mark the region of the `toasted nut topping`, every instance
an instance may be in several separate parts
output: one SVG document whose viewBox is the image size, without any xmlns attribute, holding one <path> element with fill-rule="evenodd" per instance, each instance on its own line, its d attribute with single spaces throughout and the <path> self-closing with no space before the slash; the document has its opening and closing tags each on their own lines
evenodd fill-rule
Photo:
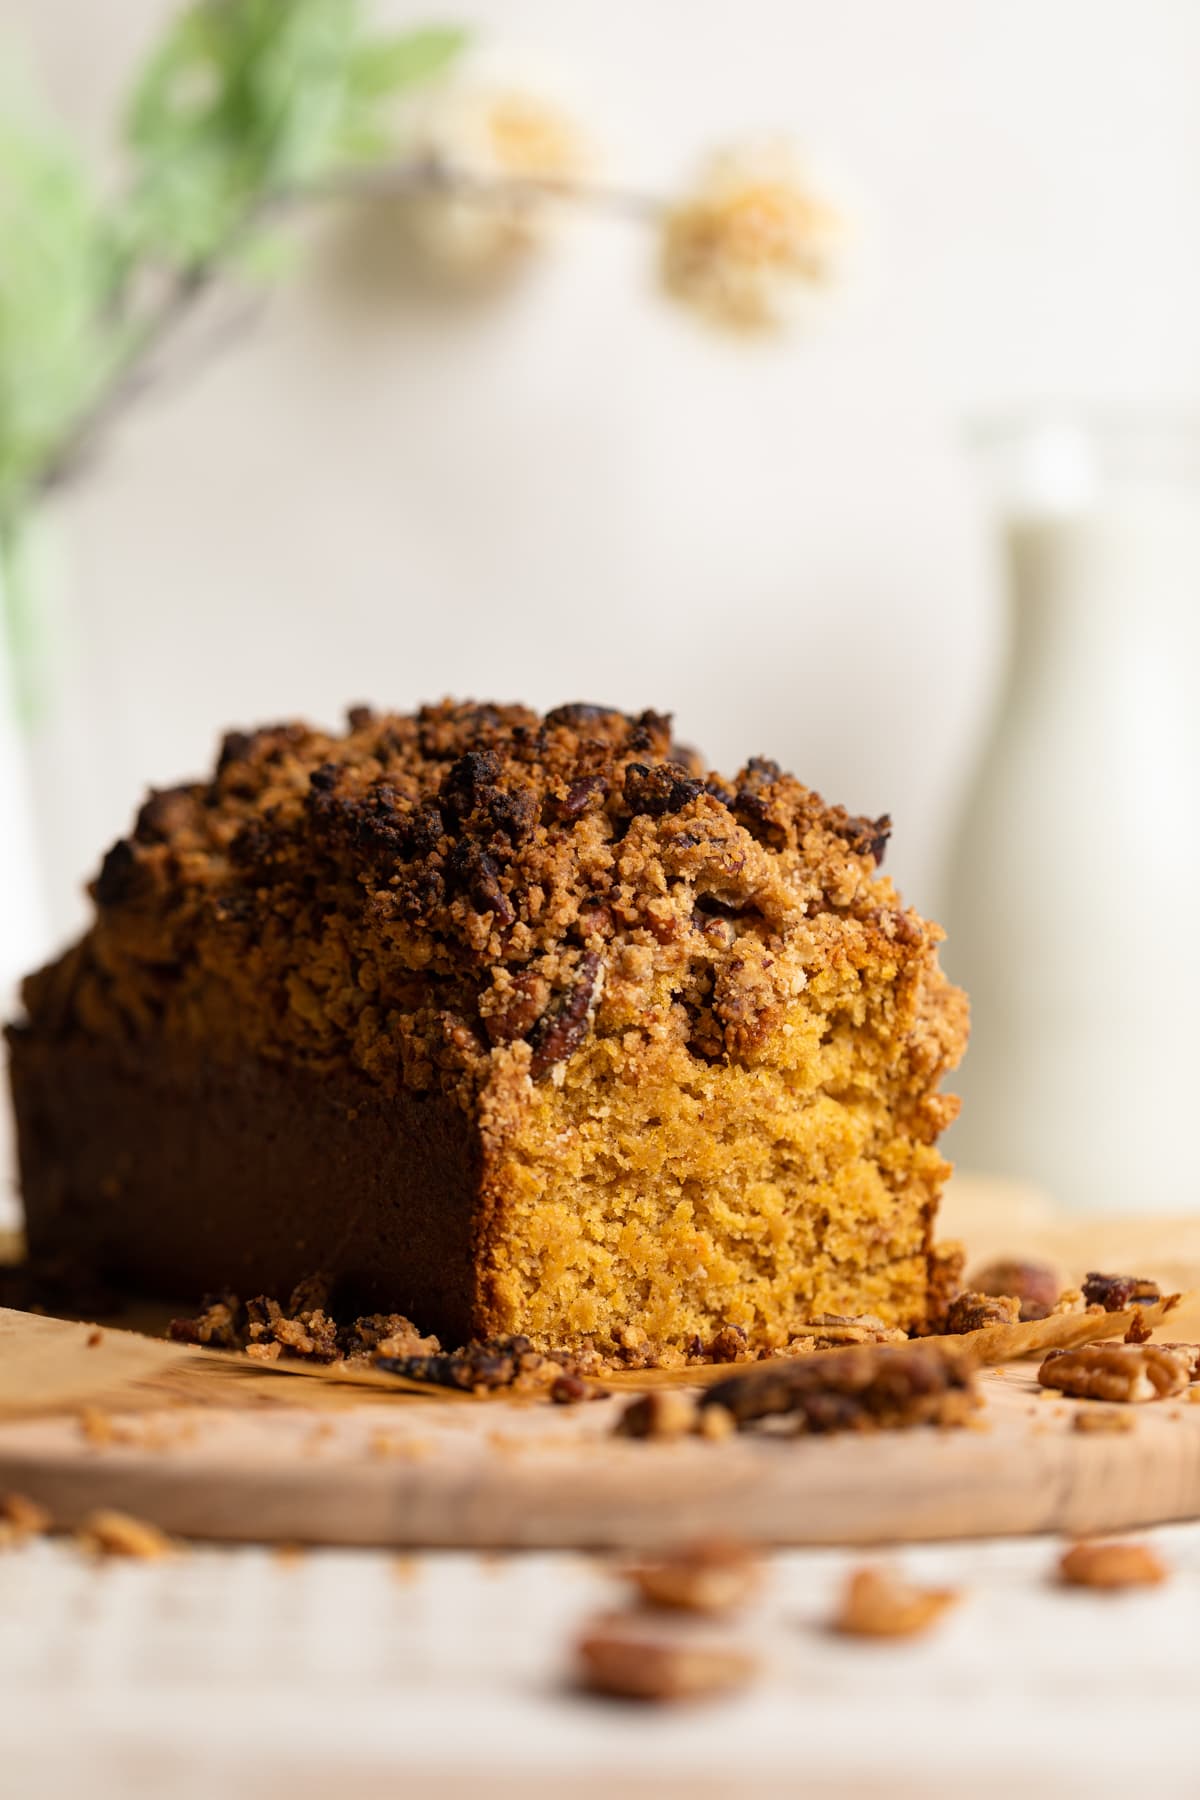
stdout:
<svg viewBox="0 0 1200 1800">
<path fill-rule="evenodd" d="M 1073 1397 L 1127 1403 L 1142 1403 L 1166 1398 L 1182 1392 L 1189 1384 L 1189 1372 L 1186 1360 L 1160 1345 L 1102 1344 L 1049 1352 L 1038 1371 L 1038 1380 L 1045 1388 L 1054 1388 Z"/>
<path fill-rule="evenodd" d="M 853 1571 L 848 1580 L 832 1625 L 836 1631 L 849 1635 L 881 1638 L 917 1635 L 930 1628 L 940 1615 L 958 1600 L 959 1595 L 953 1590 L 919 1588 L 881 1567 L 866 1566 Z"/>
<path fill-rule="evenodd" d="M 631 1568 L 627 1575 L 646 1604 L 662 1608 L 720 1614 L 742 1606 L 758 1591 L 762 1581 L 762 1567 L 756 1555 L 745 1546 L 731 1541 L 714 1540 L 681 1549 L 660 1559 Z"/>
<path fill-rule="evenodd" d="M 111 1508 L 92 1511 L 82 1522 L 77 1535 L 84 1546 L 97 1554 L 152 1560 L 171 1554 L 174 1548 L 170 1539 L 156 1526 L 126 1513 Z"/>
<path fill-rule="evenodd" d="M 1085 1302 L 1089 1305 L 1098 1305 L 1106 1311 L 1123 1311 L 1134 1301 L 1154 1302 L 1161 1298 L 1160 1288 L 1156 1282 L 1147 1278 L 1124 1275 L 1112 1275 L 1094 1271 L 1086 1275 L 1082 1291 Z"/>
<path fill-rule="evenodd" d="M 1147 1546 L 1139 1543 L 1087 1542 L 1076 1544 L 1062 1555 L 1059 1566 L 1060 1578 L 1065 1584 L 1111 1589 L 1160 1584 L 1167 1579 L 1167 1569 L 1158 1556 Z"/>
<path fill-rule="evenodd" d="M 1023 1259 L 1011 1258 L 997 1260 L 978 1270 L 967 1284 L 969 1288 L 982 1295 L 1015 1297 L 1019 1303 L 1021 1321 L 1028 1321 L 1048 1316 L 1055 1308 L 1062 1286 L 1058 1271 L 1048 1263 Z"/>
<path fill-rule="evenodd" d="M 596 1693 L 651 1702 L 669 1702 L 712 1697 L 746 1686 L 757 1671 L 757 1660 L 750 1652 L 732 1643 L 650 1635 L 618 1619 L 597 1622 L 581 1639 L 577 1650 L 581 1685 Z"/>
<path fill-rule="evenodd" d="M 677 1439 L 697 1430 L 699 1414 L 696 1401 L 690 1393 L 678 1389 L 665 1388 L 652 1390 L 629 1403 L 618 1420 L 615 1429 L 617 1435 L 636 1438 Z"/>
</svg>

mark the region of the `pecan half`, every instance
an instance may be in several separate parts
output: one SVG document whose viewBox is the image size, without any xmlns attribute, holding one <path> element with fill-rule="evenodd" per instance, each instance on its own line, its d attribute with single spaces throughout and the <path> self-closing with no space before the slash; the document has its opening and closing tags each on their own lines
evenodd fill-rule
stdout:
<svg viewBox="0 0 1200 1800">
<path fill-rule="evenodd" d="M 594 1693 L 650 1702 L 671 1702 L 715 1696 L 745 1686 L 757 1671 L 757 1659 L 741 1646 L 725 1642 L 648 1634 L 645 1629 L 618 1618 L 599 1622 L 584 1634 L 577 1647 L 580 1683 Z"/>
<path fill-rule="evenodd" d="M 1146 1545 L 1135 1543 L 1105 1542 L 1083 1542 L 1075 1545 L 1062 1555 L 1059 1565 L 1060 1580 L 1066 1584 L 1111 1590 L 1160 1584 L 1167 1579 L 1167 1569 L 1158 1556 Z"/>
<path fill-rule="evenodd" d="M 658 1559 L 632 1567 L 626 1574 L 644 1603 L 652 1607 L 714 1614 L 728 1612 L 743 1606 L 757 1593 L 762 1581 L 762 1566 L 758 1557 L 747 1546 L 728 1540 L 713 1540 L 681 1548 Z"/>
<path fill-rule="evenodd" d="M 1136 1404 L 1167 1398 L 1182 1392 L 1189 1384 L 1189 1367 L 1184 1358 L 1159 1345 L 1100 1344 L 1048 1352 L 1038 1372 L 1039 1383 L 1073 1397 Z"/>
<path fill-rule="evenodd" d="M 833 1630 L 847 1635 L 886 1638 L 918 1635 L 927 1630 L 959 1597 L 954 1590 L 922 1588 L 908 1582 L 883 1568 L 867 1566 L 851 1572 L 832 1623 Z"/>
<path fill-rule="evenodd" d="M 543 1014 L 530 1036 L 532 1051 L 530 1073 L 534 1081 L 542 1079 L 554 1065 L 567 1059 L 586 1037 L 590 1012 L 596 998 L 601 978 L 601 960 L 598 952 L 588 951 L 580 960 L 575 981 L 561 1006 L 552 1013 Z"/>
</svg>

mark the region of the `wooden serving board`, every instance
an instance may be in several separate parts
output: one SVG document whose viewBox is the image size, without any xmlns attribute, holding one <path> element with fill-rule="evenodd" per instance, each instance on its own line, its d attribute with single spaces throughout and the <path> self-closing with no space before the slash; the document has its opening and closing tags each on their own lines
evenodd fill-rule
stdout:
<svg viewBox="0 0 1200 1800">
<path fill-rule="evenodd" d="M 58 1524 L 70 1528 L 95 1507 L 120 1507 L 180 1535 L 201 1538 L 396 1546 L 647 1548 L 716 1533 L 776 1544 L 853 1544 L 1035 1532 L 1092 1533 L 1200 1516 L 1200 1408 L 1188 1398 L 1133 1407 L 1134 1429 L 1114 1434 L 1075 1431 L 1075 1416 L 1090 1405 L 1040 1391 L 1033 1366 L 1013 1363 L 981 1377 L 986 1404 L 975 1427 L 802 1440 L 745 1436 L 723 1441 L 632 1442 L 612 1436 L 613 1420 L 628 1395 L 567 1408 L 514 1400 L 440 1399 L 265 1370 L 242 1359 L 223 1360 L 134 1333 L 105 1331 L 100 1345 L 87 1326 L 0 1312 L 0 1491 L 19 1490 L 46 1504 Z M 982 1257 L 1001 1251 L 1055 1256 L 1072 1278 L 1088 1265 L 1152 1274 L 1179 1288 L 1200 1286 L 1200 1221 L 1066 1221 L 1017 1194 L 960 1189 L 947 1222 Z M 1181 1308 L 1159 1336 L 1200 1338 L 1200 1314 Z"/>
<path fill-rule="evenodd" d="M 614 1437 L 613 1424 L 629 1393 L 565 1408 L 523 1398 L 428 1397 L 367 1376 L 367 1386 L 272 1368 L 132 1333 L 0 1311 L 0 1493 L 16 1489 L 45 1504 L 58 1524 L 70 1528 L 96 1507 L 120 1507 L 182 1536 L 400 1546 L 545 1547 L 642 1547 L 722 1533 L 778 1544 L 861 1543 L 1038 1531 L 1093 1532 L 1200 1515 L 1200 1410 L 1188 1397 L 1132 1408 L 1132 1431 L 1080 1433 L 1074 1419 L 1093 1408 L 1038 1389 L 1033 1365 L 1013 1363 L 983 1375 L 984 1408 L 968 1428 L 807 1439 L 746 1435 L 723 1441 L 632 1442 Z M 1172 1314 L 1168 1335 L 1193 1334 L 1185 1315 Z"/>
<path fill-rule="evenodd" d="M 0 1490 L 17 1489 L 45 1503 L 58 1523 L 70 1528 L 95 1507 L 120 1507 L 187 1537 L 396 1546 L 549 1547 L 647 1547 L 717 1534 L 779 1544 L 856 1544 L 1046 1531 L 1090 1534 L 1200 1515 L 1200 1407 L 1183 1400 L 1139 1407 L 1132 1432 L 1083 1434 L 1072 1427 L 1081 1403 L 1041 1394 L 1031 1370 L 1017 1365 L 983 1377 L 986 1404 L 978 1427 L 815 1439 L 741 1437 L 726 1441 L 630 1442 L 610 1435 L 621 1397 L 567 1409 L 514 1402 L 455 1406 L 421 1399 L 368 1400 L 344 1411 L 289 1404 L 252 1410 L 188 1406 L 104 1416 L 114 1441 L 94 1444 L 75 1417 L 36 1418 L 0 1425 Z"/>
</svg>

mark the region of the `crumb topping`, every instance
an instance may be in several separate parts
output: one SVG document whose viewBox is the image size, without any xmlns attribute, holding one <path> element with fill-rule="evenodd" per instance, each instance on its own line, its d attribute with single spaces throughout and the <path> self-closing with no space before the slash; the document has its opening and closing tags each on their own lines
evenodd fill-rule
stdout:
<svg viewBox="0 0 1200 1800">
<path fill-rule="evenodd" d="M 96 922 L 73 954 L 26 984 L 29 1013 L 118 1042 L 161 1031 L 212 1056 L 246 1049 L 327 1069 L 349 1063 L 383 1088 L 502 1096 L 505 1082 L 552 1081 L 588 1034 L 677 1039 L 699 1060 L 749 1061 L 815 970 L 831 959 L 892 957 L 937 997 L 917 1010 L 912 1044 L 931 1070 L 955 1061 L 965 1035 L 964 1011 L 933 966 L 938 930 L 900 907 L 890 883 L 876 877 L 891 824 L 833 807 L 770 761 L 755 759 L 726 781 L 672 742 L 669 718 L 587 705 L 561 706 L 542 717 L 521 706 L 445 702 L 403 717 L 355 707 L 341 736 L 293 723 L 227 734 L 211 778 L 151 794 L 93 882 Z"/>
</svg>

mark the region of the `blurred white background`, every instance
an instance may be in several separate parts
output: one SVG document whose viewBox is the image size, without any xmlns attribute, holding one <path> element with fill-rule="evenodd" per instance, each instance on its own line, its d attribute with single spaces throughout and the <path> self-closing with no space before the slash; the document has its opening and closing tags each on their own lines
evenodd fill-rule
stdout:
<svg viewBox="0 0 1200 1800">
<path fill-rule="evenodd" d="M 400 708 L 448 692 L 550 703 L 577 697 L 675 709 L 682 734 L 727 766 L 754 752 L 774 754 L 835 800 L 897 818 L 891 866 L 916 904 L 936 907 L 942 851 L 995 679 L 1001 620 L 989 545 L 962 422 L 1051 394 L 1113 402 L 1200 399 L 1200 253 L 1184 223 L 1200 218 L 1200 5 L 1179 0 L 665 0 L 509 0 L 432 8 L 424 1 L 378 9 L 394 22 L 456 17 L 497 45 L 534 51 L 602 148 L 607 176 L 654 190 L 676 188 L 710 147 L 766 128 L 790 133 L 840 170 L 856 202 L 857 253 L 849 288 L 816 331 L 749 346 L 712 335 L 653 291 L 651 244 L 635 229 L 607 220 L 580 221 L 508 291 L 484 304 L 435 311 L 361 267 L 387 268 L 386 243 L 348 245 L 345 224 L 323 227 L 312 277 L 282 289 L 256 328 L 178 391 L 146 403 L 61 511 L 69 731 L 87 747 L 62 779 L 40 758 L 52 936 L 79 917 L 77 888 L 144 788 L 203 768 L 220 727 L 300 713 L 331 721 L 359 698 Z M 27 44 L 52 101 L 99 146 L 129 72 L 172 0 L 5 0 L 4 31 Z"/>
</svg>

